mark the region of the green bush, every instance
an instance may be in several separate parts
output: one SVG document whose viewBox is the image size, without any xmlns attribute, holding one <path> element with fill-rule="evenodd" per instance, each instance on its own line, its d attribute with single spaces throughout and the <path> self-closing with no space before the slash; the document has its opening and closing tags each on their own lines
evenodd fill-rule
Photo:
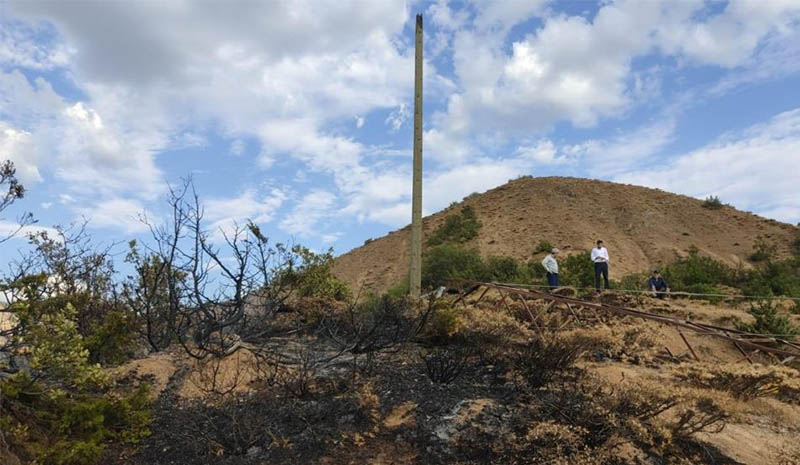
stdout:
<svg viewBox="0 0 800 465">
<path fill-rule="evenodd" d="M 630 290 L 648 290 L 647 284 L 650 276 L 651 275 L 645 272 L 640 273 L 636 273 L 628 274 L 622 277 L 618 283 L 618 287 L 621 289 Z"/>
<path fill-rule="evenodd" d="M 553 248 L 553 246 L 549 241 L 545 240 L 541 240 L 533 252 L 534 254 L 543 253 L 550 253 Z"/>
<path fill-rule="evenodd" d="M 457 278 L 470 280 L 483 281 L 489 278 L 487 267 L 479 253 L 476 249 L 469 249 L 462 246 L 445 244 L 428 250 L 423 260 L 422 273 L 422 285 L 427 288 L 435 288 L 442 285 L 448 280 Z"/>
<path fill-rule="evenodd" d="M 800 334 L 800 329 L 792 324 L 788 316 L 780 313 L 779 309 L 775 303 L 770 301 L 762 301 L 757 303 L 751 303 L 749 313 L 755 318 L 755 322 L 751 324 L 739 324 L 738 328 L 743 331 L 761 334 L 770 334 L 786 336 L 794 336 Z"/>
<path fill-rule="evenodd" d="M 524 280 L 526 272 L 525 268 L 521 266 L 517 260 L 511 257 L 489 257 L 486 261 L 486 273 L 489 280 L 498 282 L 511 283 L 518 283 Z"/>
<path fill-rule="evenodd" d="M 753 247 L 754 251 L 749 257 L 752 262 L 760 262 L 772 260 L 777 255 L 777 246 L 774 244 L 769 242 L 763 237 L 759 236 L 755 241 Z"/>
<path fill-rule="evenodd" d="M 535 284 L 536 283 L 544 283 L 546 278 L 546 270 L 539 260 L 529 260 L 526 265 L 526 278 L 525 283 Z"/>
<path fill-rule="evenodd" d="M 708 196 L 703 202 L 702 207 L 710 209 L 721 209 L 724 205 L 720 200 L 718 196 Z"/>
<path fill-rule="evenodd" d="M 123 314 L 108 312 L 99 329 L 84 337 L 78 330 L 78 311 L 67 296 L 43 298 L 35 292 L 47 279 L 43 276 L 30 276 L 13 284 L 21 298 L 8 308 L 18 318 L 21 331 L 14 339 L 17 355 L 28 359 L 30 367 L 0 382 L 0 417 L 8 417 L 2 427 L 11 431 L 13 447 L 32 462 L 59 465 L 86 465 L 101 463 L 108 442 L 134 442 L 146 434 L 150 418 L 147 386 L 143 384 L 127 393 L 111 392 L 111 378 L 91 356 L 90 345 L 94 344 L 98 351 L 107 350 L 114 341 L 125 343 L 131 331 Z"/>
<path fill-rule="evenodd" d="M 511 283 L 523 283 L 530 282 L 529 265 L 523 265 L 511 257 L 492 256 L 484 260 L 476 249 L 467 248 L 463 246 L 446 244 L 429 249 L 424 256 L 422 271 L 422 286 L 428 288 L 435 288 L 452 279 L 462 279 L 478 281 L 491 281 Z"/>
<path fill-rule="evenodd" d="M 11 431 L 26 432 L 22 437 L 11 436 L 11 442 L 21 451 L 20 456 L 29 457 L 33 463 L 45 463 L 55 465 L 89 465 L 102 463 L 107 445 L 111 442 L 134 444 L 148 435 L 151 418 L 149 407 L 149 390 L 146 384 L 141 384 L 130 392 L 118 394 L 76 390 L 68 391 L 48 388 L 43 383 L 33 381 L 25 374 L 19 374 L 0 383 L 0 389 L 7 405 L 13 405 L 16 411 L 26 413 L 9 418 L 6 425 Z M 16 422 L 24 420 L 24 428 L 14 428 Z"/>
<path fill-rule="evenodd" d="M 468 206 L 463 206 L 459 214 L 451 215 L 445 218 L 444 223 L 437 228 L 431 235 L 427 242 L 427 246 L 435 246 L 448 243 L 452 243 L 461 244 L 477 237 L 481 224 L 478 220 L 472 207 Z"/>
<path fill-rule="evenodd" d="M 408 279 L 407 279 L 402 282 L 392 287 L 388 290 L 386 292 L 387 295 L 392 298 L 399 298 L 407 296 L 410 292 Z"/>
<path fill-rule="evenodd" d="M 120 311 L 110 311 L 104 315 L 103 320 L 96 325 L 85 340 L 85 345 L 90 355 L 90 362 L 106 365 L 118 365 L 130 359 L 138 341 L 137 322 L 131 313 Z"/>
<path fill-rule="evenodd" d="M 771 261 L 765 264 L 762 268 L 758 270 L 757 278 L 765 282 L 769 287 L 769 295 L 779 295 L 800 297 L 800 258 L 795 257 L 779 261 Z M 741 287 L 749 282 L 745 281 Z M 762 295 L 760 294 L 748 294 L 751 295 Z"/>
<path fill-rule="evenodd" d="M 695 250 L 691 250 L 689 256 L 673 264 L 666 267 L 662 270 L 662 274 L 670 285 L 672 289 L 676 290 L 689 291 L 692 286 L 724 284 L 728 285 L 733 282 L 734 270 L 730 267 L 710 257 L 701 256 Z"/>
<path fill-rule="evenodd" d="M 320 297 L 343 301 L 351 299 L 351 293 L 347 284 L 333 273 L 333 251 L 329 250 L 324 253 L 318 254 L 305 247 L 295 246 L 292 250 L 299 260 L 299 265 L 286 271 L 282 281 L 283 285 L 290 283 L 295 286 L 298 294 L 303 297 Z"/>
<path fill-rule="evenodd" d="M 792 245 L 792 251 L 794 255 L 800 257 L 800 227 L 796 227 L 795 230 L 795 237 L 792 242 L 791 247 Z"/>
<path fill-rule="evenodd" d="M 594 266 L 591 260 L 591 256 L 590 252 L 586 251 L 578 254 L 569 255 L 559 263 L 559 276 L 560 284 L 582 288 L 589 288 L 594 286 Z"/>
</svg>

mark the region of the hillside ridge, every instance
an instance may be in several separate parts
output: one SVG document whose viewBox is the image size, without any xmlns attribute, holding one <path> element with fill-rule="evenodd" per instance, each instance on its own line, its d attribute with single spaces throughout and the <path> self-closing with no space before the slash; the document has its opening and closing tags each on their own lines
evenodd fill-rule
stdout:
<svg viewBox="0 0 800 465">
<path fill-rule="evenodd" d="M 700 254 L 710 256 L 732 266 L 751 266 L 749 259 L 755 240 L 760 237 L 776 245 L 779 256 L 787 256 L 797 227 L 726 206 L 718 209 L 704 208 L 702 200 L 653 188 L 576 177 L 522 177 L 481 193 L 474 193 L 440 211 L 423 218 L 423 233 L 426 238 L 451 214 L 458 213 L 463 206 L 471 206 L 482 225 L 478 237 L 465 245 L 479 249 L 481 254 L 510 256 L 523 261 L 534 257 L 533 251 L 540 241 L 547 241 L 569 254 L 591 249 L 595 239 L 603 238 L 611 256 L 611 277 L 618 279 L 623 275 L 669 264 L 686 255 L 691 246 L 697 247 Z M 335 260 L 335 273 L 356 290 L 381 292 L 404 280 L 408 266 L 410 225 L 344 253 Z"/>
</svg>

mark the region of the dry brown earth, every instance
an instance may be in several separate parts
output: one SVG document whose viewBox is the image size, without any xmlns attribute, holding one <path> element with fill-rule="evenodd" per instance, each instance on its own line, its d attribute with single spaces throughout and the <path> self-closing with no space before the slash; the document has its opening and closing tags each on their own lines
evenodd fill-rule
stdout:
<svg viewBox="0 0 800 465">
<path fill-rule="evenodd" d="M 618 278 L 627 273 L 644 271 L 652 267 L 667 264 L 686 254 L 690 246 L 697 246 L 701 254 L 710 256 L 732 265 L 750 266 L 746 258 L 752 253 L 754 241 L 760 236 L 777 245 L 779 254 L 786 255 L 797 227 L 727 207 L 715 210 L 702 207 L 702 200 L 650 188 L 586 179 L 555 177 L 517 179 L 481 194 L 474 194 L 423 220 L 424 235 L 430 234 L 451 214 L 459 212 L 462 206 L 471 206 L 482 224 L 479 237 L 469 243 L 484 255 L 504 255 L 527 261 L 540 241 L 545 240 L 569 253 L 589 250 L 597 238 L 604 238 L 611 257 L 611 278 Z M 409 249 L 409 226 L 350 251 L 336 258 L 335 272 L 354 288 L 381 292 L 400 282 L 407 273 Z"/>
</svg>

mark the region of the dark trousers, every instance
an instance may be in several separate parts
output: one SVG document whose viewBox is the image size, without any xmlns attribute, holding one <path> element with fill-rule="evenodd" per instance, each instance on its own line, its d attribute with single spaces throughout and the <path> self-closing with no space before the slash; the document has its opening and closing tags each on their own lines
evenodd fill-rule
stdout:
<svg viewBox="0 0 800 465">
<path fill-rule="evenodd" d="M 665 286 L 660 286 L 655 289 L 656 291 L 656 297 L 660 299 L 664 299 L 666 296 L 667 287 Z"/>
<path fill-rule="evenodd" d="M 558 277 L 558 273 L 554 273 L 548 272 L 546 274 L 548 285 L 550 288 L 554 288 L 559 286 Z"/>
<path fill-rule="evenodd" d="M 600 277 L 602 273 L 604 284 L 604 288 L 609 290 L 608 267 L 608 262 L 594 262 L 595 280 L 595 287 L 598 292 L 600 289 Z"/>
</svg>

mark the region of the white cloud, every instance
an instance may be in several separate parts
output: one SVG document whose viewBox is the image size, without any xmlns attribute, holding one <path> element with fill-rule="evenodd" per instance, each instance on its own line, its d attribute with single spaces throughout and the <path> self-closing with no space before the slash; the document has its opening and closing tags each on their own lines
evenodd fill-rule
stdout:
<svg viewBox="0 0 800 465">
<path fill-rule="evenodd" d="M 274 214 L 283 204 L 287 196 L 282 190 L 275 188 L 266 193 L 260 193 L 254 189 L 248 189 L 236 198 L 217 198 L 206 201 L 203 206 L 204 212 L 204 219 L 210 222 L 213 236 L 216 240 L 222 239 L 221 233 L 231 235 L 237 225 L 241 226 L 249 220 L 257 224 L 263 224 L 272 221 Z"/>
<path fill-rule="evenodd" d="M 27 225 L 22 227 L 21 229 L 18 223 L 8 221 L 0 220 L 0 241 L 7 238 L 12 234 L 16 234 L 10 239 L 15 240 L 26 240 L 30 234 L 35 234 L 41 232 L 46 232 L 51 238 L 55 238 L 59 237 L 56 230 L 52 228 L 36 225 Z"/>
<path fill-rule="evenodd" d="M 453 63 L 461 91 L 450 96 L 446 110 L 434 115 L 434 124 L 427 134 L 432 143 L 434 157 L 443 162 L 462 161 L 466 158 L 485 155 L 479 136 L 487 134 L 516 137 L 546 132 L 558 121 L 567 121 L 578 127 L 594 126 L 602 119 L 622 116 L 638 103 L 660 96 L 660 81 L 656 69 L 650 73 L 632 72 L 634 58 L 660 53 L 677 58 L 680 63 L 704 64 L 730 68 L 743 65 L 761 53 L 760 45 L 771 40 L 784 45 L 776 48 L 783 52 L 800 19 L 800 3 L 792 1 L 758 2 L 731 2 L 719 13 L 701 0 L 676 2 L 619 0 L 604 3 L 592 19 L 543 11 L 536 2 L 478 3 L 479 13 L 472 22 L 473 28 L 461 28 L 453 36 Z M 531 14 L 542 14 L 542 26 L 522 39 L 512 43 L 509 51 L 501 47 L 510 27 L 525 20 Z M 472 150 L 457 150 L 458 146 L 469 146 Z M 515 14 L 517 7 L 530 9 Z M 443 21 L 454 14 L 448 11 Z"/>
<path fill-rule="evenodd" d="M 660 188 L 701 198 L 711 195 L 719 196 L 724 202 L 731 203 L 740 208 L 757 211 L 791 223 L 800 222 L 800 198 L 797 185 L 797 168 L 800 158 L 797 149 L 800 145 L 800 108 L 777 115 L 764 124 L 756 125 L 744 131 L 723 136 L 713 143 L 665 162 L 666 166 L 638 170 L 619 175 L 614 180 Z"/>
<path fill-rule="evenodd" d="M 123 198 L 142 205 L 158 197 L 165 185 L 155 157 L 166 149 L 208 143 L 201 133 L 211 127 L 234 139 L 229 150 L 244 157 L 245 140 L 260 144 L 257 167 L 263 170 L 283 168 L 288 157 L 305 165 L 298 172 L 332 176 L 334 189 L 310 192 L 280 225 L 289 232 L 309 235 L 329 212 L 314 205 L 344 205 L 343 211 L 360 219 L 395 224 L 407 217 L 408 168 L 388 157 L 392 149 L 377 149 L 346 135 L 376 109 L 390 112 L 384 123 L 395 132 L 409 125 L 413 47 L 407 37 L 409 7 L 402 2 L 276 2 L 227 5 L 180 0 L 164 5 L 147 2 L 118 2 L 66 4 L 54 2 L 14 2 L 9 11 L 24 20 L 0 37 L 0 62 L 43 69 L 63 67 L 82 95 L 77 101 L 63 98 L 41 79 L 30 82 L 21 72 L 0 73 L 0 124 L 13 131 L 15 139 L 0 132 L 0 151 L 25 153 L 26 177 L 37 180 L 51 173 L 70 184 L 67 190 L 80 203 L 91 194 L 108 203 Z M 674 136 L 674 119 L 644 125 L 640 130 L 560 147 L 543 135 L 558 121 L 584 127 L 627 114 L 635 105 L 661 96 L 660 68 L 632 70 L 635 58 L 660 53 L 677 59 L 677 66 L 706 64 L 763 74 L 780 57 L 788 70 L 794 56 L 785 52 L 796 32 L 796 1 L 734 2 L 717 13 L 704 0 L 603 2 L 592 19 L 553 13 L 542 0 L 473 1 L 457 8 L 453 2 L 439 0 L 425 11 L 439 31 L 425 40 L 434 55 L 452 50 L 453 81 L 439 74 L 434 63 L 426 63 L 426 96 L 446 101 L 446 107 L 426 119 L 426 209 L 438 208 L 471 192 L 483 190 L 539 166 L 585 161 L 593 174 L 612 177 L 667 146 Z M 233 199 L 213 199 L 208 205 L 209 219 L 222 228 L 247 216 L 270 220 L 289 194 L 267 199 L 253 189 Z M 541 20 L 530 33 L 510 44 L 508 33 L 513 27 L 537 15 Z M 45 24 L 55 38 L 48 46 L 32 40 L 31 24 Z M 512 147 L 510 157 L 498 159 L 497 147 Z"/>
<path fill-rule="evenodd" d="M 527 158 L 539 163 L 546 164 L 554 164 L 566 161 L 564 157 L 559 155 L 555 145 L 551 140 L 542 139 L 532 144 L 520 145 L 517 150 L 517 155 L 523 158 Z"/>
<path fill-rule="evenodd" d="M 800 13 L 800 3 L 793 0 L 773 0 L 765 2 L 754 0 L 741 0 L 727 3 L 723 11 L 702 21 L 665 24 L 657 28 L 658 40 L 659 44 L 666 53 L 685 56 L 700 63 L 731 67 L 739 66 L 749 59 L 758 45 L 771 34 L 781 35 L 791 31 L 791 24 L 797 21 Z"/>
<path fill-rule="evenodd" d="M 466 10 L 453 10 L 450 6 L 448 0 L 438 0 L 429 6 L 426 12 L 425 16 L 431 18 L 432 22 L 438 27 L 446 31 L 450 31 L 458 29 L 466 25 L 469 16 Z"/>
<path fill-rule="evenodd" d="M 534 14 L 541 12 L 542 8 L 550 0 L 471 0 L 478 11 L 474 23 L 478 29 L 499 29 L 505 32 L 514 25 L 527 20 L 534 16 Z"/>
<path fill-rule="evenodd" d="M 291 234 L 298 234 L 305 237 L 312 236 L 323 236 L 326 234 L 319 230 L 318 225 L 319 221 L 330 216 L 334 213 L 333 208 L 335 204 L 336 197 L 329 191 L 319 190 L 313 190 L 304 196 L 297 205 L 293 208 L 292 212 L 281 221 L 280 226 L 283 230 Z"/>
<path fill-rule="evenodd" d="M 604 177 L 630 170 L 645 161 L 652 162 L 654 156 L 675 139 L 675 120 L 670 117 L 602 140 L 592 139 L 576 145 L 562 147 L 561 152 L 567 157 L 578 161 L 583 164 L 591 175 L 599 177 Z"/>
<path fill-rule="evenodd" d="M 733 71 L 713 87 L 709 93 L 713 96 L 719 96 L 738 88 L 752 83 L 782 79 L 790 75 L 800 72 L 800 29 L 795 28 L 780 34 L 775 34 L 766 38 L 763 46 L 759 52 L 744 62 L 742 66 Z"/>
<path fill-rule="evenodd" d="M 153 198 L 164 189 L 161 174 L 154 164 L 154 151 L 167 145 L 167 141 L 148 127 L 137 127 L 139 119 L 131 118 L 126 108 L 129 103 L 117 101 L 105 104 L 106 111 L 101 111 L 83 102 L 70 103 L 56 93 L 48 83 L 40 78 L 30 83 L 20 71 L 12 71 L 7 73 L 0 72 L 0 151 L 21 166 L 20 173 L 30 181 L 42 180 L 43 170 L 50 171 L 70 184 L 70 189 L 79 192 L 111 197 L 128 192 L 144 198 Z"/>
<path fill-rule="evenodd" d="M 76 207 L 74 210 L 89 221 L 88 226 L 93 227 L 116 229 L 120 230 L 128 234 L 133 234 L 147 231 L 148 227 L 138 219 L 144 214 L 149 218 L 155 220 L 152 214 L 148 214 L 145 208 L 140 202 L 133 200 L 121 198 L 114 198 L 99 202 L 93 205 L 85 207 Z"/>
<path fill-rule="evenodd" d="M 0 161 L 9 160 L 15 164 L 16 174 L 19 180 L 25 185 L 40 182 L 42 178 L 37 166 L 38 156 L 34 149 L 34 142 L 32 136 L 29 132 L 15 129 L 8 124 L 0 120 Z"/>
<path fill-rule="evenodd" d="M 66 102 L 48 87 L 49 109 L 29 118 L 35 127 L 20 126 L 35 136 L 39 152 L 47 155 L 37 166 L 49 166 L 80 195 L 91 188 L 106 197 L 129 196 L 144 200 L 155 199 L 165 184 L 154 158 L 159 151 L 194 142 L 183 135 L 212 124 L 226 134 L 258 137 L 261 147 L 258 166 L 266 170 L 287 154 L 307 164 L 311 170 L 333 175 L 336 186 L 348 196 L 369 173 L 359 162 L 366 150 L 361 144 L 323 129 L 340 118 L 367 114 L 376 109 L 403 108 L 410 96 L 413 50 L 400 37 L 409 14 L 403 2 L 355 2 L 305 3 L 285 1 L 245 4 L 232 8 L 206 3 L 201 9 L 189 2 L 178 1 L 166 6 L 143 2 L 63 5 L 56 3 L 13 3 L 10 12 L 29 22 L 48 21 L 61 44 L 77 50 L 68 65 L 75 82 L 88 97 L 78 102 Z M 19 114 L 14 108 L 47 108 L 8 92 L 16 107 L 0 113 Z M 436 79 L 435 66 L 427 65 L 426 76 L 433 81 L 433 91 L 446 82 Z M 230 151 L 240 154 L 242 145 L 234 141 Z M 31 87 L 19 74 L 17 86 Z M 44 115 L 58 124 L 41 124 Z M 359 116 L 355 124 L 362 127 L 365 117 Z"/>
</svg>

